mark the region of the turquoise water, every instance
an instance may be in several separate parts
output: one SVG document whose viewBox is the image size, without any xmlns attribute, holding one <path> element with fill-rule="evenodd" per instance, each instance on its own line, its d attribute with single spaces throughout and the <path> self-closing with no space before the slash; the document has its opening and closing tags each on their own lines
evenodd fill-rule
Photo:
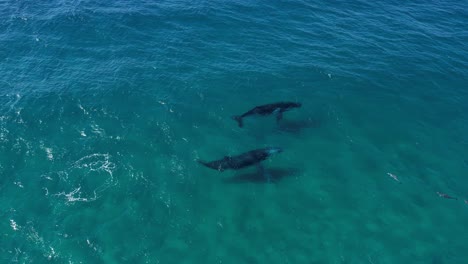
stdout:
<svg viewBox="0 0 468 264">
<path fill-rule="evenodd" d="M 409 4 L 398 1 L 311 2 L 301 1 L 162 1 L 156 4 L 149 1 L 46 1 L 5 1 L 0 4 L 0 263 L 359 263 L 380 264 L 401 263 L 468 264 L 468 203 L 468 107 L 468 4 L 464 1 L 415 1 Z M 270 184 L 252 168 L 222 173 L 200 166 L 195 159 L 212 160 L 266 146 L 281 146 L 284 151 L 263 163 L 273 180 Z M 299 101 L 303 108 L 286 113 L 278 126 L 273 117 L 247 118 L 241 130 L 230 117 L 258 105 L 279 101 Z M 438 197 L 438 192 L 459 198 L 455 200 Z M 399 183 L 387 174 L 397 175 Z"/>
</svg>

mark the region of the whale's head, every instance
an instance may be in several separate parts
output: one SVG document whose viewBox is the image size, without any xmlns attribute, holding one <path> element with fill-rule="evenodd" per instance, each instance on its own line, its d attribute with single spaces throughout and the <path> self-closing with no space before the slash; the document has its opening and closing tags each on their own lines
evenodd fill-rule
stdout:
<svg viewBox="0 0 468 264">
<path fill-rule="evenodd" d="M 279 153 L 280 153 L 284 150 L 282 148 L 276 147 L 270 147 L 266 149 L 266 152 L 268 155 L 269 156 Z"/>
<path fill-rule="evenodd" d="M 299 108 L 303 105 L 300 103 L 293 103 L 292 106 L 296 108 Z"/>
<path fill-rule="evenodd" d="M 287 109 L 288 110 L 290 110 L 295 108 L 299 108 L 303 105 L 301 103 L 291 102 L 289 104 L 288 102 Z"/>
</svg>

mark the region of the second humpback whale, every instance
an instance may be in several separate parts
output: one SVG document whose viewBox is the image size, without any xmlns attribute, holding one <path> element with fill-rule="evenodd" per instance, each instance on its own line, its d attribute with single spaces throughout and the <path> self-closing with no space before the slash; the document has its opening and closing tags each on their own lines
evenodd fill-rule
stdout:
<svg viewBox="0 0 468 264">
<path fill-rule="evenodd" d="M 267 115 L 276 114 L 276 120 L 278 121 L 282 119 L 283 112 L 287 111 L 294 108 L 298 108 L 301 107 L 301 103 L 289 102 L 280 102 L 276 103 L 268 104 L 265 105 L 257 106 L 241 115 L 237 116 L 233 116 L 232 118 L 238 122 L 238 126 L 243 128 L 243 118 L 249 116 L 256 115 L 260 115 L 264 116 Z"/>
<path fill-rule="evenodd" d="M 228 169 L 232 169 L 235 170 L 250 166 L 255 164 L 259 164 L 261 161 L 265 160 L 272 155 L 278 153 L 282 152 L 282 149 L 277 147 L 266 147 L 268 148 L 257 149 L 246 152 L 239 155 L 233 156 L 226 156 L 222 159 L 209 162 L 207 162 L 200 160 L 196 160 L 201 164 L 207 167 L 217 170 L 221 172 Z"/>
</svg>

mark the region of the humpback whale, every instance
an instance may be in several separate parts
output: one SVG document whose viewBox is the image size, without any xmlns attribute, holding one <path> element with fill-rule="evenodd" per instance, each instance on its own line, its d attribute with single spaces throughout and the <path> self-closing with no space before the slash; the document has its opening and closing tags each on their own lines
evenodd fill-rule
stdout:
<svg viewBox="0 0 468 264">
<path fill-rule="evenodd" d="M 228 169 L 236 170 L 253 165 L 257 164 L 263 172 L 263 168 L 258 164 L 269 157 L 274 154 L 282 152 L 282 149 L 277 147 L 268 147 L 266 148 L 256 149 L 234 156 L 226 156 L 222 159 L 209 162 L 198 160 L 197 161 L 201 164 L 209 168 L 217 170 L 221 172 Z"/>
<path fill-rule="evenodd" d="M 243 118 L 248 116 L 257 115 L 265 116 L 266 115 L 276 114 L 276 119 L 277 121 L 281 120 L 284 112 L 289 110 L 293 108 L 297 108 L 301 107 L 301 103 L 289 102 L 280 102 L 276 103 L 268 104 L 265 105 L 257 106 L 241 115 L 231 117 L 238 122 L 238 127 L 243 127 Z"/>
</svg>

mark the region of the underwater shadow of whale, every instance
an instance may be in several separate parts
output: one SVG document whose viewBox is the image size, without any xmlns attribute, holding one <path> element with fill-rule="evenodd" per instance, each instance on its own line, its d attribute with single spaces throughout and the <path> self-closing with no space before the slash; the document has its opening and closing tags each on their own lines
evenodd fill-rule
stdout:
<svg viewBox="0 0 468 264">
<path fill-rule="evenodd" d="M 264 173 L 269 173 L 270 177 L 269 181 L 265 174 L 258 171 L 247 173 L 235 175 L 235 176 L 223 179 L 224 183 L 232 184 L 251 183 L 259 183 L 257 184 L 266 183 L 275 183 L 287 177 L 292 177 L 300 175 L 300 170 L 293 168 L 274 168 L 266 169 L 266 167 Z"/>
<path fill-rule="evenodd" d="M 283 120 L 283 121 L 279 123 L 277 130 L 281 132 L 292 133 L 294 134 L 301 133 L 303 130 L 311 128 L 318 128 L 322 126 L 323 125 L 323 121 L 318 119 L 314 119 L 308 118 L 310 119 L 300 120 Z"/>
</svg>

